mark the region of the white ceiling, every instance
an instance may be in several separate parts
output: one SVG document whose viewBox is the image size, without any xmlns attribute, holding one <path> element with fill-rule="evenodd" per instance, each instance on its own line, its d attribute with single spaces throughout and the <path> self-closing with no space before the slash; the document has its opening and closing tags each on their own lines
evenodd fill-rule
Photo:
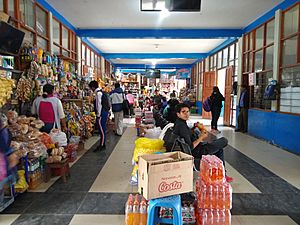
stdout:
<svg viewBox="0 0 300 225">
<path fill-rule="evenodd" d="M 208 52 L 225 41 L 225 39 L 89 39 L 90 42 L 98 48 L 101 52 L 106 53 L 167 53 L 206 53 Z"/>
<path fill-rule="evenodd" d="M 111 61 L 115 64 L 141 64 L 150 65 L 154 65 L 154 61 L 155 63 L 156 64 L 191 64 L 197 60 L 198 59 L 194 59 L 176 58 L 169 58 L 167 59 L 111 59 Z"/>
<path fill-rule="evenodd" d="M 74 27 L 84 29 L 106 29 L 110 28 L 127 29 L 183 29 L 178 32 L 184 32 L 184 29 L 240 29 L 245 27 L 284 0 L 202 0 L 201 12 L 170 12 L 168 17 L 163 17 L 160 12 L 146 12 L 140 11 L 140 0 L 45 0 L 71 23 Z M 143 39 L 90 39 L 88 40 L 103 53 L 203 53 L 207 53 L 218 46 L 223 43 L 224 39 Z M 129 64 L 142 62 L 137 59 L 130 60 L 125 57 L 122 59 L 115 59 L 111 61 L 114 63 Z M 176 59 L 177 64 L 184 64 L 192 59 Z M 169 59 L 168 62 L 174 62 L 174 59 Z M 158 44 L 158 48 L 154 47 Z"/>
<path fill-rule="evenodd" d="M 46 0 L 52 6 L 77 28 L 148 28 L 152 29 L 157 28 L 237 28 L 243 28 L 263 14 L 284 0 L 202 0 L 201 12 L 192 12 L 188 13 L 180 12 L 171 12 L 169 17 L 162 19 L 159 12 L 140 12 L 140 0 L 53 0 Z"/>
</svg>

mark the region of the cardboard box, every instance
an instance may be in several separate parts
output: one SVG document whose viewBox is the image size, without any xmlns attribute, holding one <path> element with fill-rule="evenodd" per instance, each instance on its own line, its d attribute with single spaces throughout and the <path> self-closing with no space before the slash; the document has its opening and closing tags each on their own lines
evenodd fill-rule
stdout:
<svg viewBox="0 0 300 225">
<path fill-rule="evenodd" d="M 0 11 L 0 21 L 4 21 L 4 22 L 8 23 L 10 16 L 5 13 L 2 11 Z"/>
<path fill-rule="evenodd" d="M 193 191 L 193 156 L 180 152 L 173 152 L 169 153 L 148 155 L 144 155 L 139 157 L 138 179 L 138 189 L 139 193 L 143 195 L 147 200 L 157 198 L 164 197 L 177 194 L 189 192 Z"/>
</svg>

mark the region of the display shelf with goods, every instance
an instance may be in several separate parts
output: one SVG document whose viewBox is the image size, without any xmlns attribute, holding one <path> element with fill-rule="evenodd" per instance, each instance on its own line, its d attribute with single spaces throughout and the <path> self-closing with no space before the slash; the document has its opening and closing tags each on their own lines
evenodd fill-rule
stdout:
<svg viewBox="0 0 300 225">
<path fill-rule="evenodd" d="M 4 180 L 0 181 L 0 212 L 4 211 L 7 207 L 8 207 L 14 202 L 13 187 L 11 182 L 12 178 L 11 174 L 10 176 L 6 177 Z"/>
</svg>

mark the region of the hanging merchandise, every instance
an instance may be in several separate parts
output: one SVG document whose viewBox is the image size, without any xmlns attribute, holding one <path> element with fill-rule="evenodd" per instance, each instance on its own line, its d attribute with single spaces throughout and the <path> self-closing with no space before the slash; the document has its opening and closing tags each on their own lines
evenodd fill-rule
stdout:
<svg viewBox="0 0 300 225">
<path fill-rule="evenodd" d="M 14 81 L 10 79 L 2 78 L 0 76 L 0 107 L 2 107 L 11 97 L 12 92 L 14 85 Z"/>
<path fill-rule="evenodd" d="M 32 92 L 32 83 L 30 79 L 27 79 L 23 74 L 22 76 L 19 80 L 17 86 L 17 91 L 16 89 L 17 95 L 17 99 L 22 102 L 26 102 L 31 100 Z"/>
</svg>

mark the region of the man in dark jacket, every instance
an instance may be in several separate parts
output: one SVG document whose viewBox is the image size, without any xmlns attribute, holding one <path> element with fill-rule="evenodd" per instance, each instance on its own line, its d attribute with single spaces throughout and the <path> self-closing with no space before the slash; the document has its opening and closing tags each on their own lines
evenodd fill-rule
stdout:
<svg viewBox="0 0 300 225">
<path fill-rule="evenodd" d="M 222 160 L 225 168 L 224 153 L 223 148 L 227 146 L 228 140 L 224 137 L 216 139 L 209 143 L 205 143 L 204 141 L 208 136 L 207 132 L 202 133 L 198 136 L 194 135 L 191 130 L 188 126 L 186 121 L 189 119 L 189 106 L 183 103 L 179 103 L 176 107 L 177 116 L 178 118 L 175 123 L 173 133 L 184 139 L 185 143 L 189 145 L 193 156 L 198 159 L 202 159 L 202 155 L 208 155 L 208 154 L 216 156 Z M 226 176 L 227 182 L 231 182 L 233 179 L 230 177 Z"/>
<path fill-rule="evenodd" d="M 116 135 L 121 136 L 123 133 L 123 116 L 124 118 L 123 111 L 123 102 L 125 98 L 124 96 L 125 96 L 123 91 L 119 83 L 115 83 L 115 88 L 110 94 L 111 103 L 112 107 L 112 111 L 114 115 L 114 121 L 116 130 L 115 133 Z"/>
<path fill-rule="evenodd" d="M 239 100 L 239 106 L 238 104 L 239 109 L 238 122 L 238 127 L 235 131 L 239 132 L 243 132 L 243 133 L 247 132 L 248 126 L 248 118 L 249 100 L 249 95 L 245 85 L 242 85 L 241 88 L 241 92 Z"/>
<path fill-rule="evenodd" d="M 212 116 L 211 127 L 212 132 L 216 133 L 220 133 L 220 132 L 217 128 L 218 119 L 219 119 L 221 112 L 221 110 L 223 106 L 222 102 L 226 100 L 220 92 L 218 87 L 216 86 L 214 86 L 213 89 L 213 91 L 210 97 L 211 101 L 211 112 Z"/>
</svg>

